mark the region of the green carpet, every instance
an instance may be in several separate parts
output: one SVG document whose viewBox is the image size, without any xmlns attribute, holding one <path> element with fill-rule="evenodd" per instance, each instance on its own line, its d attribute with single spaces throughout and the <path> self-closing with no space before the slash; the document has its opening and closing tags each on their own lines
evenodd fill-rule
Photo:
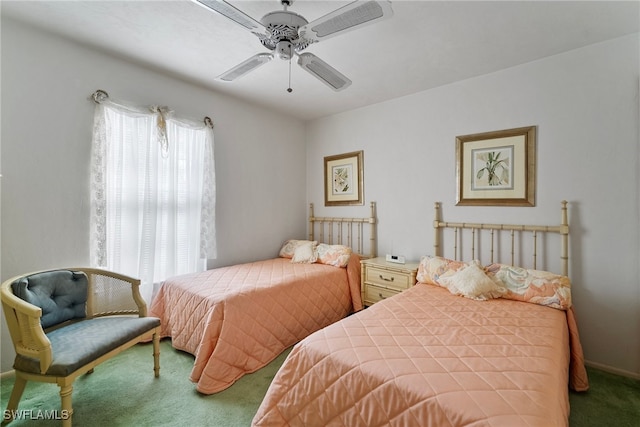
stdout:
<svg viewBox="0 0 640 427">
<path fill-rule="evenodd" d="M 199 426 L 249 426 L 270 383 L 289 351 L 283 353 L 270 364 L 256 372 L 242 377 L 230 388 L 212 395 L 204 395 L 197 392 L 189 377 L 194 360 L 192 355 L 172 349 L 170 340 L 162 340 L 160 352 L 160 378 L 155 378 L 153 372 L 152 344 L 139 344 L 96 367 L 94 373 L 80 377 L 74 382 L 73 403 L 74 412 L 73 421 L 74 426 L 174 426 L 178 425 Z M 28 382 L 18 409 L 32 410 L 34 415 L 38 409 L 42 412 L 60 410 L 59 387 L 54 384 Z M 41 419 L 36 421 L 15 419 L 9 426 L 60 426 L 60 421 Z M 13 384 L 13 379 L 6 379 L 1 382 L 1 403 L 3 412 L 6 407 Z"/>
<path fill-rule="evenodd" d="M 587 368 L 590 384 L 590 390 L 585 393 L 570 392 L 570 403 L 571 407 L 570 426 L 581 427 L 585 426 L 626 427 L 640 427 L 640 381 L 591 368 Z"/>
<path fill-rule="evenodd" d="M 288 353 L 284 353 L 266 367 L 237 381 L 232 387 L 219 393 L 207 396 L 199 394 L 188 378 L 193 362 L 193 356 L 173 349 L 169 340 L 162 340 L 161 345 L 161 370 L 159 379 L 153 377 L 152 348 L 150 344 L 137 345 L 97 367 L 93 374 L 80 377 L 74 384 L 73 400 L 75 413 L 73 419 L 75 426 L 173 426 L 178 425 L 201 426 L 249 426 L 252 419 L 274 375 Z M 592 389 L 586 393 L 570 393 L 571 408 L 570 427 L 596 426 L 640 427 L 640 381 L 617 376 L 593 369 L 588 369 Z M 60 408 L 58 389 L 57 385 L 29 382 L 19 406 L 19 410 L 31 410 L 33 415 L 40 414 L 41 418 Z M 60 421 L 43 419 L 31 420 L 12 421 L 11 426 L 60 426 Z M 1 385 L 1 406 L 5 409 L 13 384 L 13 379 L 5 379 Z"/>
</svg>

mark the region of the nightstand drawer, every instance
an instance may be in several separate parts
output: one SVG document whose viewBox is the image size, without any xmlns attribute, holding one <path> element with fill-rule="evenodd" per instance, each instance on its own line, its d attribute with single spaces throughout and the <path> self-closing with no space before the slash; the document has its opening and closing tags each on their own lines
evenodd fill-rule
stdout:
<svg viewBox="0 0 640 427">
<path fill-rule="evenodd" d="M 369 266 L 366 270 L 366 274 L 365 281 L 376 285 L 385 288 L 399 290 L 404 290 L 414 285 L 410 281 L 410 275 L 404 273 L 396 272 Z"/>
<path fill-rule="evenodd" d="M 392 296 L 398 294 L 398 291 L 391 290 L 367 284 L 365 287 L 365 300 L 371 304 L 375 303 Z"/>
</svg>

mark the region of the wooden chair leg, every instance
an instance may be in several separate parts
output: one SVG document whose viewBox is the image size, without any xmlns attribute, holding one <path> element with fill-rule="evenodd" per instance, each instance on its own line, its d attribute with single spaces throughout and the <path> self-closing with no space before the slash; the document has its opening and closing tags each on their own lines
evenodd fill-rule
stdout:
<svg viewBox="0 0 640 427">
<path fill-rule="evenodd" d="M 73 413 L 72 404 L 72 400 L 73 384 L 69 384 L 67 385 L 60 385 L 61 407 L 61 411 L 62 423 L 63 427 L 72 427 L 72 417 Z"/>
<path fill-rule="evenodd" d="M 157 333 L 153 335 L 153 346 L 154 368 L 154 374 L 156 378 L 159 377 L 160 369 L 159 359 L 160 353 L 159 341 L 160 341 L 158 332 Z"/>
<path fill-rule="evenodd" d="M 8 412 L 5 412 L 4 421 L 10 421 L 14 419 L 19 403 L 26 386 L 27 380 L 16 373 L 14 385 L 8 402 L 7 409 Z"/>
</svg>

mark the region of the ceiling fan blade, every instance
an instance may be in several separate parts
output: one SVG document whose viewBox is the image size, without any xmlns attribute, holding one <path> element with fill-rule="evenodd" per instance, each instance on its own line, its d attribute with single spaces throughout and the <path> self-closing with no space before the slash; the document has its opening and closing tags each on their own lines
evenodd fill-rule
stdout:
<svg viewBox="0 0 640 427">
<path fill-rule="evenodd" d="M 316 56 L 307 52 L 299 55 L 298 64 L 304 69 L 330 87 L 335 91 L 341 91 L 351 85 L 352 81 Z"/>
<path fill-rule="evenodd" d="M 273 54 L 267 53 L 260 53 L 253 56 L 217 77 L 217 79 L 230 82 L 235 80 L 239 78 L 249 72 L 268 62 L 273 58 Z"/>
<path fill-rule="evenodd" d="M 240 25 L 254 33 L 258 34 L 262 33 L 265 29 L 264 25 L 254 19 L 230 4 L 223 0 L 192 0 L 194 1 L 207 9 L 212 10 L 224 16 Z"/>
<path fill-rule="evenodd" d="M 393 16 L 393 11 L 390 2 L 385 0 L 381 1 L 368 0 L 366 1 L 355 1 L 299 28 L 299 35 L 303 38 L 308 40 L 319 41 L 332 37 Z"/>
</svg>

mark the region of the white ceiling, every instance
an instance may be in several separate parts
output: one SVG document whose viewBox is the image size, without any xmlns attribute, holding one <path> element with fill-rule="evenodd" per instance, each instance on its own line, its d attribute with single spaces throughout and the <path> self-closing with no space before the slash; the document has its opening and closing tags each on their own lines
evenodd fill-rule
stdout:
<svg viewBox="0 0 640 427">
<path fill-rule="evenodd" d="M 354 83 L 344 91 L 336 93 L 293 63 L 291 81 L 292 93 L 287 93 L 289 62 L 276 59 L 231 83 L 214 80 L 216 76 L 255 54 L 266 51 L 254 35 L 231 21 L 188 0 L 155 1 L 15 1 L 1 0 L 2 15 L 24 21 L 205 86 L 306 120 L 320 117 L 391 99 L 506 68 L 595 43 L 640 31 L 640 2 L 636 1 L 530 1 L 393 1 L 394 16 L 388 20 L 320 42 L 307 49 L 350 78 Z M 311 21 L 349 2 L 297 0 L 289 9 Z M 282 9 L 278 0 L 247 1 L 229 0 L 231 4 L 258 20 L 268 12 Z"/>
</svg>

